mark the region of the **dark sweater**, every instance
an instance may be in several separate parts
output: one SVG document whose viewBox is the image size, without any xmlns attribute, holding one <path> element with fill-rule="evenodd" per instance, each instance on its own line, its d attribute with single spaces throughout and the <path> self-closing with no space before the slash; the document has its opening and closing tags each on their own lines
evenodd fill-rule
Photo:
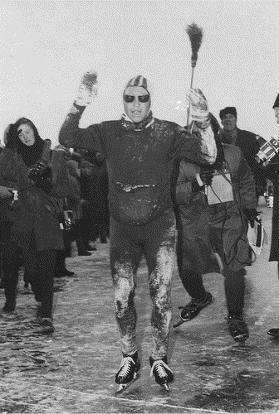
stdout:
<svg viewBox="0 0 279 414">
<path fill-rule="evenodd" d="M 95 124 L 83 129 L 78 126 L 80 118 L 84 108 L 79 108 L 73 110 L 67 117 L 60 131 L 59 142 L 67 147 L 84 148 L 101 152 L 106 156 L 109 181 L 109 207 L 110 213 L 118 222 L 133 224 L 146 224 L 164 212 L 172 208 L 172 203 L 170 189 L 170 180 L 174 158 L 183 158 L 198 164 L 207 164 L 207 151 L 199 134 L 195 135 L 187 133 L 185 129 L 172 122 L 155 119 L 152 125 L 141 131 L 128 130 L 122 127 L 120 120 L 103 122 L 99 124 Z"/>
</svg>

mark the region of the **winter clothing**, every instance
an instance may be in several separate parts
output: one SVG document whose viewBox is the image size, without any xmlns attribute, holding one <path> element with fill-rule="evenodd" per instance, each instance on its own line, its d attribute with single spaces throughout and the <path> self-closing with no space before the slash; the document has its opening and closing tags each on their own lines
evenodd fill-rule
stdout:
<svg viewBox="0 0 279 414">
<path fill-rule="evenodd" d="M 235 116 L 237 119 L 237 111 L 235 107 L 227 107 L 225 108 L 221 110 L 220 109 L 219 115 L 221 120 L 226 114 L 231 114 Z"/>
<path fill-rule="evenodd" d="M 223 131 L 220 132 L 221 140 L 225 143 L 233 144 L 241 148 L 243 154 L 251 169 L 254 176 L 256 188 L 256 192 L 257 196 L 263 195 L 265 190 L 266 180 L 262 169 L 258 163 L 255 159 L 255 156 L 259 150 L 261 146 L 265 141 L 264 139 L 257 135 L 248 131 L 237 128 L 232 134 L 226 133 Z"/>
<path fill-rule="evenodd" d="M 44 149 L 45 142 L 35 133 L 35 144 L 29 147 L 21 143 L 17 137 L 12 134 L 7 142 L 7 147 L 0 153 L 0 184 L 15 187 L 18 192 L 18 200 L 11 206 L 10 201 L 6 202 L 2 201 L 2 210 L 11 226 L 11 241 L 21 248 L 25 268 L 37 300 L 42 301 L 42 310 L 46 317 L 51 317 L 51 307 L 53 292 L 52 283 L 53 272 L 51 263 L 55 261 L 49 258 L 55 256 L 55 251 L 64 248 L 62 236 L 57 216 L 61 208 L 59 197 L 63 197 L 67 179 L 63 176 L 66 170 L 63 161 L 63 151 L 53 151 L 49 163 L 49 167 L 52 172 L 52 189 L 50 193 L 46 193 L 43 189 L 37 186 L 29 177 L 29 173 L 34 164 L 39 161 Z M 25 122 L 21 121 L 13 125 L 19 125 Z M 48 259 L 44 259 L 47 255 Z"/>
<path fill-rule="evenodd" d="M 86 161 L 82 162 L 81 167 L 82 174 L 81 175 L 81 182 L 82 198 L 86 201 L 83 206 L 84 215 L 83 219 L 84 225 L 84 234 L 87 234 L 87 243 L 91 240 L 95 242 L 99 236 L 102 243 L 106 240 L 109 234 L 109 219 L 108 196 L 108 177 L 106 163 L 105 159 L 100 159 L 98 162 L 95 156 L 90 164 Z M 88 171 L 87 164 L 89 167 L 90 174 L 85 173 Z"/>
<path fill-rule="evenodd" d="M 269 261 L 279 261 L 279 155 L 276 155 L 272 160 L 270 164 L 267 165 L 264 169 L 265 174 L 267 178 L 271 180 L 273 183 L 274 198 L 273 202 L 272 223 L 272 231 L 270 252 Z"/>
<path fill-rule="evenodd" d="M 254 180 L 249 166 L 242 155 L 240 149 L 231 145 L 223 144 L 223 148 L 226 168 L 230 173 L 234 200 L 217 204 L 209 205 L 202 186 L 197 191 L 197 185 L 193 185 L 195 181 L 195 177 L 200 168 L 195 165 L 181 161 L 176 167 L 177 171 L 173 175 L 178 177 L 176 183 L 175 207 L 177 219 L 178 238 L 177 251 L 179 275 L 186 290 L 193 299 L 202 299 L 206 293 L 202 281 L 202 274 L 216 271 L 216 260 L 213 252 L 217 252 L 222 259 L 224 265 L 225 287 L 228 308 L 229 312 L 242 313 L 244 292 L 244 267 L 251 262 L 248 242 L 246 234 L 246 227 L 243 220 L 243 209 L 252 209 L 256 207 L 256 200 Z"/>
<path fill-rule="evenodd" d="M 139 76 L 134 77 L 128 81 L 128 82 L 125 89 L 132 86 L 136 86 L 144 88 L 147 92 L 149 92 L 147 83 L 147 79 L 141 75 L 137 75 Z"/>
<path fill-rule="evenodd" d="M 170 189 L 170 179 L 173 159 L 179 156 L 200 164 L 214 163 L 215 159 L 201 135 L 203 131 L 193 136 L 174 123 L 157 119 L 149 115 L 140 126 L 131 122 L 107 121 L 82 129 L 78 127 L 79 120 L 84 108 L 75 106 L 67 117 L 60 131 L 59 139 L 62 144 L 71 147 L 85 148 L 103 153 L 106 158 L 109 182 L 110 240 L 111 253 L 110 257 L 112 274 L 115 291 L 115 313 L 120 332 L 123 353 L 131 355 L 137 350 L 135 337 L 136 317 L 133 301 L 135 292 L 135 278 L 137 267 L 143 254 L 147 260 L 151 296 L 153 303 L 152 322 L 154 344 L 152 355 L 154 359 L 160 359 L 166 355 L 171 316 L 170 297 L 170 287 L 174 254 L 175 224 Z"/>
</svg>

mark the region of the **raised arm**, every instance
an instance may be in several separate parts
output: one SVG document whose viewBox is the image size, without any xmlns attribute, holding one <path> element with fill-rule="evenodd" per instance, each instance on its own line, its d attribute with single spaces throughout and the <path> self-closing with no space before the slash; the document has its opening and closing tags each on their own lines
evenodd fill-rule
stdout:
<svg viewBox="0 0 279 414">
<path fill-rule="evenodd" d="M 180 158 L 201 165 L 213 165 L 217 156 L 217 148 L 210 120 L 207 101 L 201 90 L 197 89 L 192 89 L 188 92 L 187 96 L 191 109 L 191 114 L 192 122 L 190 127 L 186 128 L 180 128 L 178 131 L 178 138 L 175 144 L 177 147 L 175 150 L 175 158 Z"/>
<path fill-rule="evenodd" d="M 80 128 L 79 123 L 82 115 L 85 109 L 92 101 L 97 94 L 97 73 L 92 71 L 84 74 L 79 85 L 78 92 L 73 104 L 59 132 L 59 143 L 67 147 L 75 148 L 75 147 L 98 151 L 105 153 L 101 137 L 101 128 L 100 124 L 95 124 L 85 128 Z"/>
</svg>

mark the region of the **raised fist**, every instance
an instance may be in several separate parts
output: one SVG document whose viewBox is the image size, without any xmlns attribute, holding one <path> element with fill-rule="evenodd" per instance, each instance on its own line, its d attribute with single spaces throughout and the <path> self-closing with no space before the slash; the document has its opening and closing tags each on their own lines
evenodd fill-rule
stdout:
<svg viewBox="0 0 279 414">
<path fill-rule="evenodd" d="M 200 123 L 204 122 L 208 119 L 209 113 L 208 104 L 206 99 L 203 93 L 200 89 L 192 89 L 194 88 L 190 89 L 186 95 L 186 98 L 190 106 L 190 113 L 193 121 L 202 122 Z"/>
<path fill-rule="evenodd" d="M 82 106 L 86 106 L 90 104 L 97 94 L 97 72 L 93 71 L 87 71 L 82 77 L 79 86 L 77 95 L 74 101 L 76 105 Z"/>
</svg>

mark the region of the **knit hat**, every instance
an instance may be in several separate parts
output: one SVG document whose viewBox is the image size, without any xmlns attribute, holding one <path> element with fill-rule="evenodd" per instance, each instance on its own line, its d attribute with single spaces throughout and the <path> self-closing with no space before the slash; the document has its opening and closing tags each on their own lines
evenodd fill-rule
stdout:
<svg viewBox="0 0 279 414">
<path fill-rule="evenodd" d="M 226 114 L 231 114 L 235 116 L 237 119 L 237 112 L 235 107 L 225 107 L 224 109 L 220 110 L 220 113 L 219 114 L 221 121 Z"/>
<path fill-rule="evenodd" d="M 275 108 L 278 108 L 279 106 L 279 94 L 278 94 L 273 106 L 273 110 Z"/>
<path fill-rule="evenodd" d="M 129 87 L 133 87 L 135 86 L 144 88 L 148 93 L 149 95 L 150 93 L 147 86 L 147 79 L 141 75 L 137 75 L 139 76 L 136 76 L 131 79 L 130 79 L 125 88 L 126 90 Z"/>
</svg>

